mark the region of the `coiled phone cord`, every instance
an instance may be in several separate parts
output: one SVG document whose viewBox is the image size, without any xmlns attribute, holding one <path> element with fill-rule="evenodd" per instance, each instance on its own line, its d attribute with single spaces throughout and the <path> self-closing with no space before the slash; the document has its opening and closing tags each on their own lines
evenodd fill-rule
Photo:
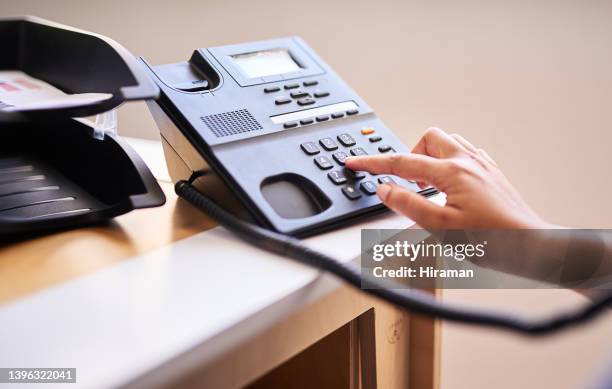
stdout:
<svg viewBox="0 0 612 389">
<path fill-rule="evenodd" d="M 533 336 L 550 334 L 569 327 L 588 321 L 607 309 L 612 301 L 612 293 L 605 294 L 584 307 L 571 311 L 560 313 L 552 317 L 539 320 L 527 320 L 514 315 L 449 305 L 441 303 L 428 293 L 415 289 L 400 289 L 399 284 L 395 290 L 375 279 L 366 281 L 374 288 L 362 289 L 362 278 L 360 268 L 354 264 L 341 262 L 334 258 L 306 247 L 298 239 L 263 228 L 239 219 L 222 208 L 187 181 L 178 181 L 175 186 L 175 190 L 178 195 L 211 217 L 221 225 L 251 244 L 264 250 L 290 258 L 302 263 L 331 273 L 358 289 L 400 307 L 420 314 L 460 323 L 504 329 Z"/>
</svg>

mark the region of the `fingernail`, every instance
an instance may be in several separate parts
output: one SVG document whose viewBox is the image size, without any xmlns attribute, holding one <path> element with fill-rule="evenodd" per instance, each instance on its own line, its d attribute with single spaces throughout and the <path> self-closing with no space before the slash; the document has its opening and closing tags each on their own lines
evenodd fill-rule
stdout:
<svg viewBox="0 0 612 389">
<path fill-rule="evenodd" d="M 377 194 L 383 202 L 386 201 L 386 200 L 391 190 L 391 186 L 386 184 L 385 184 L 378 186 L 377 193 Z"/>
</svg>

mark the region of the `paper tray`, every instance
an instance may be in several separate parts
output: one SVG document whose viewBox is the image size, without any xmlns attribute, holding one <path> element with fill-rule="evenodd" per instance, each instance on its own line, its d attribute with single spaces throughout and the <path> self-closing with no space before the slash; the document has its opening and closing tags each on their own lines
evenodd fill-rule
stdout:
<svg viewBox="0 0 612 389">
<path fill-rule="evenodd" d="M 102 222 L 135 209 L 162 205 L 166 201 L 163 192 L 142 160 L 125 142 L 112 135 L 107 135 L 102 142 L 92 137 L 92 128 L 76 120 L 69 119 L 46 124 L 36 123 L 0 123 L 0 236 L 21 234 Z"/>
<path fill-rule="evenodd" d="M 8 112 L 0 109 L 0 122 L 44 121 L 69 118 L 90 116 L 113 109 L 125 101 L 155 98 L 158 93 L 158 88 L 143 71 L 133 55 L 116 42 L 106 37 L 33 17 L 23 17 L 10 19 L 0 19 L 0 53 L 0 71 L 19 71 L 50 84 L 68 94 L 95 93 L 107 93 L 113 96 L 105 100 L 83 104 L 76 106 L 33 110 L 24 112 Z"/>
</svg>

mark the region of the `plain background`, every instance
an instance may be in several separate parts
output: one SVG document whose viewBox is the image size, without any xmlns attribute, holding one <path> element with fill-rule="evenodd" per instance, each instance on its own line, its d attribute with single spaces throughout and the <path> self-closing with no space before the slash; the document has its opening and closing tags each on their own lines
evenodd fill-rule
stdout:
<svg viewBox="0 0 612 389">
<path fill-rule="evenodd" d="M 612 183 L 610 179 L 612 128 L 612 3 L 604 1 L 515 1 L 490 0 L 474 1 L 314 1 L 272 0 L 210 1 L 134 1 L 0 0 L 0 16 L 31 14 L 107 35 L 156 64 L 186 60 L 194 48 L 227 44 L 300 34 L 347 82 L 371 104 L 383 120 L 410 146 L 416 142 L 423 130 L 432 125 L 461 134 L 490 153 L 535 210 L 550 221 L 574 226 L 603 228 L 610 227 Z M 604 319 L 569 333 L 544 339 L 528 339 L 500 332 L 444 324 L 442 337 L 441 388 L 580 387 L 612 357 L 611 314 Z M 445 291 L 445 299 L 538 315 L 582 301 L 569 291 Z M 120 108 L 120 134 L 156 139 L 158 132 L 144 104 L 136 103 Z"/>
</svg>

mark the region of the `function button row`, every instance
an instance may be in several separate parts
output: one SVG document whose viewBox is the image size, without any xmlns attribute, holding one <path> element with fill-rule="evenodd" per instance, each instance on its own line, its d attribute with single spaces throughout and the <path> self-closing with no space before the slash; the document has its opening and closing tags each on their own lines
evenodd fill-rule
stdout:
<svg viewBox="0 0 612 389">
<path fill-rule="evenodd" d="M 325 137 L 327 138 L 322 138 L 319 142 L 324 149 L 328 151 L 334 150 L 338 149 L 338 146 L 336 142 L 330 137 Z"/>
<path fill-rule="evenodd" d="M 274 93 L 280 91 L 280 87 L 278 86 L 272 86 L 264 88 L 264 92 L 267 93 Z"/>
<path fill-rule="evenodd" d="M 293 89 L 299 88 L 300 85 L 297 83 L 292 83 L 290 84 L 286 84 L 284 85 L 284 89 L 288 90 Z"/>
<path fill-rule="evenodd" d="M 303 86 L 307 87 L 312 86 L 318 85 L 318 81 L 316 80 L 308 80 L 303 82 Z"/>
<path fill-rule="evenodd" d="M 275 104 L 277 105 L 281 105 L 290 103 L 292 101 L 290 98 L 286 97 L 282 96 L 284 97 L 277 97 L 275 100 Z"/>
</svg>

